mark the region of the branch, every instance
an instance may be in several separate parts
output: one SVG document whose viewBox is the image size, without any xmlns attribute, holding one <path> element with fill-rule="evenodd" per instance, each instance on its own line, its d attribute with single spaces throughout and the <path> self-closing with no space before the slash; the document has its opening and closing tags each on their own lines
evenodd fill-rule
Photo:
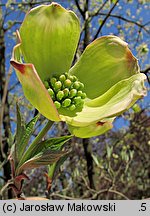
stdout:
<svg viewBox="0 0 150 216">
<path fill-rule="evenodd" d="M 90 139 L 83 139 L 83 144 L 84 152 L 86 160 L 87 168 L 87 174 L 89 182 L 89 184 L 90 188 L 95 189 L 94 180 L 94 174 L 93 159 L 91 153 L 90 145 L 89 140 Z"/>
<path fill-rule="evenodd" d="M 141 28 L 143 28 L 149 35 L 150 33 L 150 31 L 145 28 L 145 26 L 149 24 L 149 22 L 148 22 L 144 24 L 140 24 L 139 22 L 125 18 L 119 15 L 111 14 L 109 14 L 109 17 L 111 17 L 115 18 L 120 19 L 127 22 L 132 23 L 140 27 Z M 108 14 L 106 13 L 99 13 L 99 15 L 105 16 Z"/>
<path fill-rule="evenodd" d="M 95 40 L 98 36 L 101 31 L 102 27 L 103 27 L 107 20 L 110 16 L 112 12 L 116 6 L 119 1 L 119 0 L 116 1 L 116 2 L 110 10 L 102 22 L 96 34 L 95 35 L 93 40 Z"/>
<path fill-rule="evenodd" d="M 39 4 L 48 3 L 53 2 L 49 0 L 50 1 L 46 0 L 45 1 L 41 1 L 37 2 L 39 1 L 35 2 L 12 2 L 8 5 L 15 6 L 17 6 L 21 4 L 22 5 L 26 6 L 27 5 L 31 5 L 31 6 Z M 0 6 L 0 7 L 4 7 L 7 5 L 5 3 L 1 3 Z"/>
<path fill-rule="evenodd" d="M 90 13 L 88 14 L 89 16 L 87 21 L 85 21 L 89 24 L 95 16 L 97 16 L 99 13 L 103 8 L 108 1 L 109 0 L 106 0 L 95 13 L 88 12 Z M 81 35 L 85 29 L 85 24 L 84 22 L 82 29 L 81 30 Z"/>
<path fill-rule="evenodd" d="M 125 198 L 123 199 L 129 200 L 129 198 L 122 193 L 118 191 L 110 189 L 104 189 L 102 190 L 101 190 L 97 192 L 95 192 L 97 193 L 93 195 L 92 200 L 95 199 L 97 199 L 97 196 L 103 193 L 113 193 L 119 195 L 119 196 Z"/>
<path fill-rule="evenodd" d="M 89 0 L 85 0 L 84 11 L 85 14 L 86 12 L 87 11 L 88 11 L 89 4 Z"/>
<path fill-rule="evenodd" d="M 53 193 L 49 196 L 52 197 L 56 197 L 54 196 L 68 200 L 79 200 L 80 198 L 71 197 L 64 195 L 56 193 Z"/>
<path fill-rule="evenodd" d="M 75 3 L 79 11 L 83 18 L 84 19 L 85 18 L 85 14 L 83 10 L 81 8 L 79 4 L 79 1 L 77 0 L 75 0 Z"/>
<path fill-rule="evenodd" d="M 141 73 L 144 73 L 146 75 L 148 83 L 150 84 L 150 80 L 148 74 L 149 72 L 150 74 L 150 67 L 146 68 L 146 69 L 141 71 Z"/>
<path fill-rule="evenodd" d="M 146 69 L 141 71 L 141 73 L 148 74 L 150 71 L 150 67 L 146 68 Z"/>
<path fill-rule="evenodd" d="M 7 95 L 8 89 L 8 85 L 10 77 L 12 73 L 12 66 L 10 66 L 8 74 L 6 80 L 3 93 L 2 101 L 0 109 L 0 142 L 2 154 L 3 154 L 2 143 L 2 126 L 4 113 L 5 103 Z"/>
<path fill-rule="evenodd" d="M 15 84 L 10 87 L 8 91 L 12 91 L 16 86 L 20 84 L 20 82 L 18 80 Z"/>
<path fill-rule="evenodd" d="M 89 21 L 90 22 L 95 16 L 99 15 L 99 12 L 103 9 L 105 5 L 108 1 L 109 0 L 105 0 L 105 1 L 99 8 L 95 13 L 90 13 L 90 17 L 91 17 Z"/>
<path fill-rule="evenodd" d="M 4 28 L 4 32 L 6 32 L 16 25 L 21 25 L 23 23 L 20 21 L 13 21 L 11 25 L 7 28 Z"/>
</svg>

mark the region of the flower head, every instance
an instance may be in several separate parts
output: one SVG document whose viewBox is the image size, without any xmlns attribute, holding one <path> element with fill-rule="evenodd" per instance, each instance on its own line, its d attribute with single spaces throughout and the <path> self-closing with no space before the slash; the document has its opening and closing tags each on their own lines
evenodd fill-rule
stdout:
<svg viewBox="0 0 150 216">
<path fill-rule="evenodd" d="M 77 62 L 71 67 L 77 47 L 80 34 L 80 25 L 77 16 L 71 11 L 65 9 L 57 3 L 53 3 L 49 5 L 43 5 L 33 8 L 26 16 L 17 34 L 18 44 L 14 47 L 11 62 L 15 69 L 18 77 L 22 85 L 25 96 L 39 112 L 49 119 L 55 121 L 66 121 L 69 126 L 70 131 L 75 135 L 79 137 L 90 137 L 99 135 L 112 128 L 112 123 L 115 117 L 119 115 L 128 109 L 140 98 L 146 94 L 146 90 L 144 86 L 145 75 L 140 73 L 137 59 L 133 55 L 129 49 L 126 42 L 117 37 L 112 35 L 100 37 L 87 46 L 85 50 Z"/>
</svg>

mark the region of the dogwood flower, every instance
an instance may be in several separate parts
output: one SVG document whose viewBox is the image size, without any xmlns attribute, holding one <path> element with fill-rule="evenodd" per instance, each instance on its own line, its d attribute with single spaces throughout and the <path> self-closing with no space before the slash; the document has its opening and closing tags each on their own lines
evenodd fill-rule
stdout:
<svg viewBox="0 0 150 216">
<path fill-rule="evenodd" d="M 74 12 L 67 10 L 57 3 L 53 3 L 49 5 L 41 5 L 30 10 L 27 14 L 17 34 L 18 44 L 14 47 L 11 62 L 22 85 L 23 90 L 26 97 L 37 110 L 48 119 L 54 121 L 65 121 L 68 125 L 71 133 L 78 137 L 83 137 L 81 138 L 96 136 L 101 134 L 112 128 L 112 123 L 116 116 L 121 114 L 128 109 L 140 98 L 146 95 L 146 90 L 144 86 L 145 75 L 139 72 L 139 67 L 137 59 L 133 55 L 128 47 L 127 43 L 116 36 L 111 35 L 100 37 L 88 45 L 76 63 L 72 66 L 80 35 L 80 24 L 78 19 Z"/>
</svg>

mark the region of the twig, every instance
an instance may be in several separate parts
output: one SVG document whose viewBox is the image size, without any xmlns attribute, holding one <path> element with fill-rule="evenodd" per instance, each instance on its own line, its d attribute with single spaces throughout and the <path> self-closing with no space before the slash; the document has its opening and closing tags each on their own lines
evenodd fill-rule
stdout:
<svg viewBox="0 0 150 216">
<path fill-rule="evenodd" d="M 144 73 L 146 75 L 148 83 L 150 84 L 150 79 L 148 75 L 148 74 L 150 71 L 150 67 L 146 68 L 146 69 L 141 71 L 141 73 Z"/>
<path fill-rule="evenodd" d="M 83 182 L 84 180 L 85 185 L 89 191 L 94 192 L 95 194 L 95 190 L 91 188 L 90 187 L 88 184 L 88 183 L 84 177 L 85 176 L 82 176 Z"/>
<path fill-rule="evenodd" d="M 3 157 L 5 157 L 2 146 L 2 126 L 4 113 L 5 103 L 7 95 L 8 89 L 8 82 L 9 84 L 10 77 L 12 73 L 12 66 L 10 66 L 6 80 L 3 93 L 2 101 L 0 109 L 0 140 L 1 150 Z"/>
<path fill-rule="evenodd" d="M 101 190 L 97 192 L 95 192 L 97 193 L 93 195 L 92 199 L 96 199 L 97 197 L 98 196 L 103 193 L 107 193 L 105 192 L 110 193 L 114 193 L 122 197 L 127 200 L 129 200 L 129 198 L 127 196 L 120 192 L 115 190 L 109 189 L 104 189 L 102 190 Z"/>
<path fill-rule="evenodd" d="M 78 200 L 82 198 L 77 198 L 66 196 L 67 195 L 57 194 L 54 193 L 49 196 L 54 197 L 56 197 L 54 196 L 58 197 L 69 200 Z"/>
<path fill-rule="evenodd" d="M 105 1 L 99 8 L 96 12 L 88 14 L 90 15 L 89 23 L 95 16 L 99 15 L 99 12 L 103 9 L 105 5 L 108 1 L 109 0 L 105 0 Z"/>
<path fill-rule="evenodd" d="M 19 85 L 20 82 L 18 81 L 8 89 L 10 90 L 8 91 L 12 91 L 17 85 Z"/>
<path fill-rule="evenodd" d="M 149 34 L 150 34 L 150 31 L 145 28 L 145 26 L 149 24 L 149 22 L 145 23 L 146 24 L 141 24 L 138 22 L 137 21 L 128 19 L 123 17 L 119 15 L 113 14 L 109 14 L 109 15 L 109 17 L 111 17 L 115 18 L 120 19 L 127 22 L 132 23 L 140 27 L 141 29 L 142 27 L 145 31 L 146 32 Z M 107 13 L 101 13 L 103 12 L 99 13 L 99 15 L 106 16 L 108 15 Z"/>
<path fill-rule="evenodd" d="M 27 5 L 27 7 L 30 3 L 31 6 L 34 5 L 46 3 L 49 3 L 53 1 L 48 0 L 50 1 L 47 0 L 45 1 L 41 1 L 37 2 L 39 1 L 31 2 L 20 2 L 22 3 L 18 2 L 11 2 L 10 5 L 13 6 L 17 6 L 21 4 L 25 6 Z M 1 3 L 0 6 L 1 7 L 3 7 L 7 5 L 5 3 Z"/>
<path fill-rule="evenodd" d="M 79 1 L 77 0 L 75 0 L 75 3 L 79 11 L 83 18 L 85 18 L 85 13 L 84 12 L 81 8 L 79 4 Z"/>
<path fill-rule="evenodd" d="M 103 8 L 108 1 L 109 0 L 106 0 L 94 14 L 89 12 L 88 16 L 89 15 L 88 21 L 87 19 L 86 22 L 90 23 L 94 17 L 98 15 L 99 13 Z M 81 30 L 81 35 L 85 29 L 85 21 Z"/>
<path fill-rule="evenodd" d="M 120 0 L 117 0 L 106 16 L 102 22 L 100 26 L 93 39 L 94 41 L 96 39 L 101 31 L 102 27 L 103 27 L 107 20 L 110 16 L 112 12 L 116 6 L 119 1 Z"/>
<path fill-rule="evenodd" d="M 141 71 L 141 73 L 142 73 L 146 74 L 150 72 L 150 67 L 146 68 L 146 69 Z"/>
</svg>

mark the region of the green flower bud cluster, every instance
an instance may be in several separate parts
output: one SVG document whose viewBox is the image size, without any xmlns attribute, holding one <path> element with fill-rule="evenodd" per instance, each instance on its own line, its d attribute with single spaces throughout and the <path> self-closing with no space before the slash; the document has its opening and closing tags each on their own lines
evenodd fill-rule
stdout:
<svg viewBox="0 0 150 216">
<path fill-rule="evenodd" d="M 84 86 L 84 84 L 78 81 L 77 77 L 73 75 L 70 75 L 66 73 L 64 74 L 63 74 L 58 77 L 55 76 L 48 80 L 44 81 L 44 84 L 49 94 L 53 100 L 56 107 L 58 109 L 62 107 L 70 110 L 71 111 L 72 111 L 79 107 L 82 107 L 84 102 L 83 101 L 86 97 L 86 93 L 83 92 Z"/>
</svg>

